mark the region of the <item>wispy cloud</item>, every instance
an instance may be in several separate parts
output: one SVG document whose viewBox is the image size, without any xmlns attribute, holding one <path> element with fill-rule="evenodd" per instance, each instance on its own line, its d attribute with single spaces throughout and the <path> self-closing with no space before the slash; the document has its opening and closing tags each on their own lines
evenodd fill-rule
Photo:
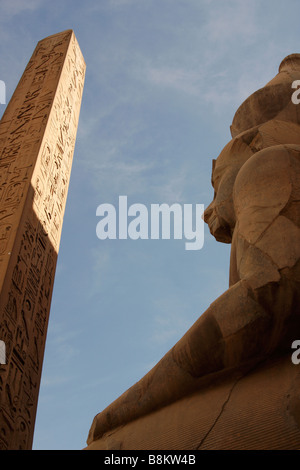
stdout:
<svg viewBox="0 0 300 470">
<path fill-rule="evenodd" d="M 27 10 L 33 11 L 41 7 L 44 2 L 44 0 L 2 0 L 1 3 L 1 16 L 0 21 L 2 22 L 6 21 L 14 16 L 18 15 L 22 13 Z"/>
<path fill-rule="evenodd" d="M 82 353 L 80 339 L 81 341 L 81 335 L 80 331 L 71 330 L 64 325 L 57 322 L 50 322 L 47 338 L 47 347 L 51 352 L 51 364 L 55 367 L 58 363 L 61 368 L 64 365 L 70 364 L 74 359 Z"/>
<path fill-rule="evenodd" d="M 73 380 L 74 380 L 74 377 L 69 375 L 54 375 L 46 374 L 46 375 L 42 377 L 42 386 L 46 388 L 54 387 L 64 385 Z"/>
<path fill-rule="evenodd" d="M 154 331 L 151 337 L 151 342 L 161 345 L 168 345 L 172 344 L 180 338 L 191 325 L 190 312 L 187 312 L 187 308 L 182 299 L 180 299 L 175 295 L 171 297 L 160 298 L 154 302 L 154 311 L 157 312 L 154 317 Z"/>
<path fill-rule="evenodd" d="M 257 2 L 250 0 L 245 0 L 242 2 L 239 0 L 230 0 L 226 2 L 215 2 L 215 8 L 212 8 L 207 11 L 207 18 L 204 30 L 209 42 L 218 44 L 218 50 L 227 47 L 229 42 L 237 40 L 250 43 L 254 43 L 257 39 L 257 36 L 259 32 L 259 25 L 257 21 Z M 213 48 L 209 50 L 212 55 L 215 52 Z"/>
<path fill-rule="evenodd" d="M 153 66 L 149 66 L 148 68 L 145 68 L 145 75 L 148 79 L 152 83 L 160 86 L 177 90 L 186 93 L 193 95 L 199 95 L 201 92 L 201 88 L 199 84 L 201 78 L 201 74 L 199 70 L 187 70 L 183 68 L 173 68 L 170 66 L 162 66 L 161 68 Z"/>
</svg>

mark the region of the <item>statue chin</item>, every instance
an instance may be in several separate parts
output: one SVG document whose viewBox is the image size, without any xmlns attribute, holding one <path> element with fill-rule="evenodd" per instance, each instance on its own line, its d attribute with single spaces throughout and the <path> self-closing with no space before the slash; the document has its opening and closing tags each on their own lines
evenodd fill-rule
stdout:
<svg viewBox="0 0 300 470">
<path fill-rule="evenodd" d="M 219 226 L 212 234 L 218 242 L 227 243 L 225 244 L 230 244 L 232 240 L 231 230 L 226 227 L 222 226 Z"/>
<path fill-rule="evenodd" d="M 232 235 L 230 227 L 223 221 L 221 222 L 219 217 L 215 216 L 210 222 L 209 220 L 209 227 L 210 233 L 214 236 L 217 241 L 224 243 L 230 244 L 232 240 Z"/>
</svg>

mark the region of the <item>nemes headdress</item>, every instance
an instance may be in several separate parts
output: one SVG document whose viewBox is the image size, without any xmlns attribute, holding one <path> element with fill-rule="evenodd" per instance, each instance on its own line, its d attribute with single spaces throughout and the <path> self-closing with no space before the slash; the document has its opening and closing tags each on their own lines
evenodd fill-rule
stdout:
<svg viewBox="0 0 300 470">
<path fill-rule="evenodd" d="M 230 130 L 233 138 L 245 131 L 275 118 L 282 121 L 289 121 L 300 125 L 300 106 L 292 98 L 293 94 L 295 96 L 296 89 L 300 87 L 300 54 L 291 54 L 284 58 L 280 64 L 278 74 L 262 88 L 256 91 L 245 100 L 235 113 Z"/>
</svg>

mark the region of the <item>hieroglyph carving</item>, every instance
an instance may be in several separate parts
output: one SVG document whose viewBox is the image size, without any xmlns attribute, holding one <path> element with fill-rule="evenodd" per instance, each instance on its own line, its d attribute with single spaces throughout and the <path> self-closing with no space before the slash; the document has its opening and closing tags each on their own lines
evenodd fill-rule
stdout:
<svg viewBox="0 0 300 470">
<path fill-rule="evenodd" d="M 0 125 L 0 339 L 6 344 L 6 365 L 0 366 L 0 449 L 31 449 L 49 312 L 57 257 L 71 169 L 85 75 L 85 63 L 73 31 L 69 30 L 46 38 L 39 42 L 4 113 Z"/>
</svg>

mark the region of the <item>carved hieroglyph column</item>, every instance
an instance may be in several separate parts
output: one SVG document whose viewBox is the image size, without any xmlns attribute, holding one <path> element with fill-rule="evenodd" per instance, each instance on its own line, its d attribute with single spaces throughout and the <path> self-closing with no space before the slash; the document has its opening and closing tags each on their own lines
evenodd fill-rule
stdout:
<svg viewBox="0 0 300 470">
<path fill-rule="evenodd" d="M 31 449 L 43 359 L 54 276 L 69 182 L 85 74 L 85 63 L 73 31 L 68 30 L 46 38 L 39 42 L 7 107 L 0 123 L 0 340 L 5 343 L 6 364 L 0 366 L 0 449 Z"/>
</svg>

